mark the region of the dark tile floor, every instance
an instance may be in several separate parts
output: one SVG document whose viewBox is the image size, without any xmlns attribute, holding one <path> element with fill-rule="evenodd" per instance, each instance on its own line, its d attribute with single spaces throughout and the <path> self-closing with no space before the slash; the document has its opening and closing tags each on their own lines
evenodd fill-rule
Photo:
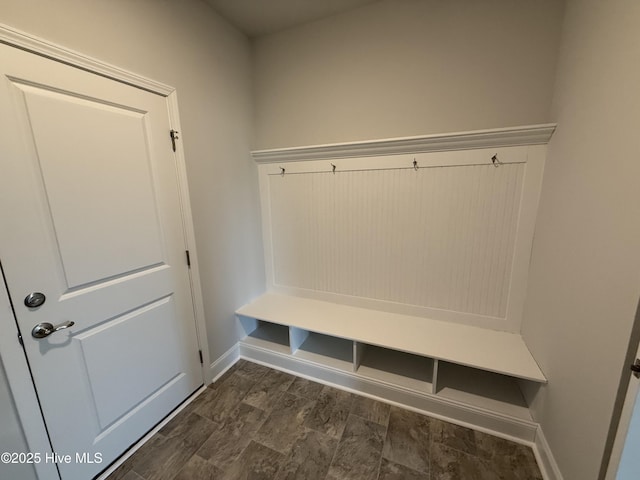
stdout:
<svg viewBox="0 0 640 480">
<path fill-rule="evenodd" d="M 442 480 L 527 480 L 542 479 L 531 448 L 320 384 L 240 359 L 220 380 L 208 388 L 109 476 L 108 480 L 206 480 L 235 479 L 330 480 L 410 480 L 419 479 Z"/>
</svg>

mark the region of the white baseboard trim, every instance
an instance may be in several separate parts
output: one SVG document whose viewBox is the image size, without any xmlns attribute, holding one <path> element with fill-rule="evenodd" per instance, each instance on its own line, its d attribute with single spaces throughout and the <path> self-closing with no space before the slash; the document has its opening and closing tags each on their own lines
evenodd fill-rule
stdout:
<svg viewBox="0 0 640 480">
<path fill-rule="evenodd" d="M 214 382 L 230 368 L 234 364 L 235 364 L 239 357 L 239 344 L 237 343 L 212 363 L 209 368 L 209 372 L 207 376 L 207 385 Z"/>
<path fill-rule="evenodd" d="M 538 426 L 535 439 L 534 448 L 533 448 L 536 459 L 542 473 L 544 480 L 563 480 L 563 477 L 540 425 Z"/>
<path fill-rule="evenodd" d="M 536 423 L 492 412 L 448 399 L 444 399 L 435 395 L 420 393 L 372 379 L 365 378 L 350 372 L 340 370 L 251 345 L 240 343 L 239 348 L 240 357 L 319 382 L 416 411 L 453 423 L 482 431 L 503 438 L 533 447 L 538 427 Z"/>
</svg>

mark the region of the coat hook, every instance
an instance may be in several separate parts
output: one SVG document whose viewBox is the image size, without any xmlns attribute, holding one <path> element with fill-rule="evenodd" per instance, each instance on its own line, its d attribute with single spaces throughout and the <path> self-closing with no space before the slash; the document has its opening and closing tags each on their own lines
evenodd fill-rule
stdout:
<svg viewBox="0 0 640 480">
<path fill-rule="evenodd" d="M 332 173 L 336 174 L 335 173 L 336 169 L 336 165 L 331 163 L 332 169 Z"/>
<path fill-rule="evenodd" d="M 285 168 L 281 167 L 280 166 L 281 172 L 281 176 L 283 176 L 284 178 L 285 172 Z"/>
<path fill-rule="evenodd" d="M 414 157 L 413 163 L 413 167 L 415 171 L 418 171 L 418 164 L 416 159 Z"/>
<path fill-rule="evenodd" d="M 496 168 L 500 165 L 500 161 L 499 161 L 497 153 L 491 157 L 491 160 L 493 164 Z"/>
</svg>

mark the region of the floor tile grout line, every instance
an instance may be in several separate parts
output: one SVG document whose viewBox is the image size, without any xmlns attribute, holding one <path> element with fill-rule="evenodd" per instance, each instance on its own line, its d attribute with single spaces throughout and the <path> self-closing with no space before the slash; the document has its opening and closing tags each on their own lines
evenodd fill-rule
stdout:
<svg viewBox="0 0 640 480">
<path fill-rule="evenodd" d="M 380 454 L 378 469 L 378 473 L 376 477 L 376 480 L 379 478 L 382 461 L 383 458 L 384 448 L 386 444 L 389 430 L 389 426 L 391 419 L 391 409 L 390 407 L 389 414 L 386 424 L 383 444 L 381 449 Z"/>
<path fill-rule="evenodd" d="M 336 443 L 336 445 L 330 462 L 329 463 L 329 467 L 325 476 L 325 479 L 329 478 L 329 473 L 333 464 L 333 460 L 334 462 L 339 447 L 345 432 L 346 428 L 344 428 L 340 437 Z"/>
<path fill-rule="evenodd" d="M 378 460 L 378 465 L 376 473 L 375 479 L 378 480 L 380 475 L 381 465 L 383 458 L 382 453 L 384 449 L 384 444 L 386 440 L 386 432 L 385 435 L 385 441 L 383 441 L 383 443 Z"/>
</svg>

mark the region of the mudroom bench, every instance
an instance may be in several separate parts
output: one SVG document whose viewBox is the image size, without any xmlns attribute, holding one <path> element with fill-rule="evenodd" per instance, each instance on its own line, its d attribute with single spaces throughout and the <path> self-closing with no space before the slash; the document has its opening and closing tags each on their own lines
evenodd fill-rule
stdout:
<svg viewBox="0 0 640 480">
<path fill-rule="evenodd" d="M 520 335 L 466 325 L 362 308 L 278 293 L 267 293 L 235 311 L 245 335 L 240 342 L 240 353 L 243 357 L 366 394 L 407 405 L 448 418 L 528 441 L 535 438 L 535 426 L 520 388 L 535 388 L 547 381 Z"/>
</svg>

